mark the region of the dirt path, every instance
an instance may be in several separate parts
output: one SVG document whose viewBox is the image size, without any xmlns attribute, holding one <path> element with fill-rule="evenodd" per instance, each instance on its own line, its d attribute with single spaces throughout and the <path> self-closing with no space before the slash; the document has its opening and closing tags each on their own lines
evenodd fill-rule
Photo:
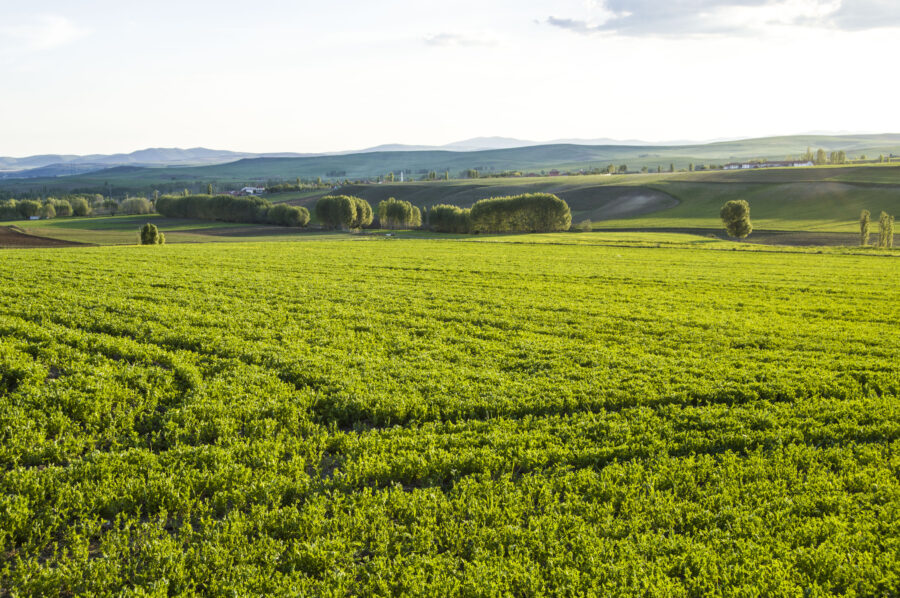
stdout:
<svg viewBox="0 0 900 598">
<path fill-rule="evenodd" d="M 62 247 L 89 246 L 87 244 L 31 235 L 18 227 L 0 226 L 0 248 L 43 248 Z"/>
</svg>

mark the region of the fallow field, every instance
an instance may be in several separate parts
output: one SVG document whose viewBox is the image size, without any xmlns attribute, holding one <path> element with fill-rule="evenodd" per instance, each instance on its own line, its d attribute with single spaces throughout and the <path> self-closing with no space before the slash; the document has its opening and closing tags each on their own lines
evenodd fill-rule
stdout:
<svg viewBox="0 0 900 598">
<path fill-rule="evenodd" d="M 536 244 L 421 240 L 384 240 L 176 245 L 3 251 L 0 270 L 0 594 L 14 596 L 79 595 L 212 595 L 723 596 L 893 596 L 900 590 L 900 282 L 896 258 L 887 256 Z"/>
</svg>

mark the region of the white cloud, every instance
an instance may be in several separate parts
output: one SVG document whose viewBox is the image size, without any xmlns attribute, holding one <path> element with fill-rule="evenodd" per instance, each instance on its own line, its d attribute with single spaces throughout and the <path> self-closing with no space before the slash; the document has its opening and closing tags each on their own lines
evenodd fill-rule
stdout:
<svg viewBox="0 0 900 598">
<path fill-rule="evenodd" d="M 13 55 L 23 55 L 52 50 L 69 44 L 88 35 L 90 31 L 79 26 L 65 16 L 54 14 L 38 15 L 27 22 L 17 23 L 8 23 L 0 25 L 0 54 Z"/>
<path fill-rule="evenodd" d="M 754 34 L 775 28 L 796 26 L 843 30 L 858 30 L 896 27 L 900 26 L 900 3 L 896 0 L 604 0 L 587 3 L 587 18 L 548 17 L 546 24 L 580 34 L 611 34 L 634 37 L 648 35 L 669 36 Z"/>
<path fill-rule="evenodd" d="M 480 46 L 493 46 L 497 45 L 497 40 L 488 34 L 469 34 L 447 33 L 442 33 L 429 35 L 424 38 L 424 42 L 428 45 L 435 46 L 461 46 L 465 47 Z"/>
</svg>

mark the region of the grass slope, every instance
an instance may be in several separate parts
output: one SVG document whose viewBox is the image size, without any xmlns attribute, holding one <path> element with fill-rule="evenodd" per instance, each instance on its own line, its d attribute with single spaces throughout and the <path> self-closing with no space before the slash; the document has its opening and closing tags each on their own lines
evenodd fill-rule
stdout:
<svg viewBox="0 0 900 598">
<path fill-rule="evenodd" d="M 4 252 L 0 269 L 0 586 L 11 595 L 111 595 L 139 592 L 160 595 L 654 595 L 889 596 L 900 586 L 900 483 L 897 476 L 900 429 L 897 323 L 900 291 L 895 260 L 861 256 L 446 242 L 424 240 L 100 248 Z"/>
</svg>

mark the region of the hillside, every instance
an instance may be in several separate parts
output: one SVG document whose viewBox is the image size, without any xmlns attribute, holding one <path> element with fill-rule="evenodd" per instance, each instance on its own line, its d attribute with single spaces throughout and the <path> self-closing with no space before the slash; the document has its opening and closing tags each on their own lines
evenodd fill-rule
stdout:
<svg viewBox="0 0 900 598">
<path fill-rule="evenodd" d="M 391 172 L 412 174 L 418 178 L 432 170 L 442 173 L 448 170 L 455 179 L 470 168 L 485 172 L 519 171 L 542 173 L 556 168 L 563 171 L 602 168 L 611 165 L 626 164 L 632 172 L 645 166 L 654 171 L 659 167 L 667 171 L 671 163 L 677 169 L 686 169 L 689 164 L 722 163 L 753 159 L 783 159 L 788 156 L 800 156 L 808 147 L 847 151 L 849 158 L 900 155 L 900 134 L 849 136 L 791 136 L 680 146 L 654 146 L 557 144 L 478 151 L 378 151 L 322 156 L 246 158 L 227 163 L 208 166 L 122 169 L 116 168 L 72 176 L 0 181 L 0 192 L 59 192 L 77 190 L 111 193 L 166 191 L 187 187 L 199 189 L 208 182 L 230 185 L 273 180 L 292 180 L 298 177 L 337 180 L 376 177 Z"/>
<path fill-rule="evenodd" d="M 747 199 L 750 203 L 754 225 L 757 229 L 849 233 L 856 231 L 859 212 L 864 208 L 877 215 L 881 210 L 900 215 L 900 166 L 870 166 L 796 169 L 780 169 L 726 172 L 609 176 L 547 177 L 531 179 L 492 179 L 423 183 L 353 185 L 342 187 L 339 192 L 359 196 L 374 204 L 389 197 L 406 200 L 423 209 L 444 203 L 466 207 L 483 198 L 531 192 L 554 193 L 569 203 L 575 221 L 590 218 L 598 228 L 682 228 L 721 229 L 718 213 L 722 204 L 731 199 Z M 313 208 L 318 195 L 288 201 Z"/>
</svg>

